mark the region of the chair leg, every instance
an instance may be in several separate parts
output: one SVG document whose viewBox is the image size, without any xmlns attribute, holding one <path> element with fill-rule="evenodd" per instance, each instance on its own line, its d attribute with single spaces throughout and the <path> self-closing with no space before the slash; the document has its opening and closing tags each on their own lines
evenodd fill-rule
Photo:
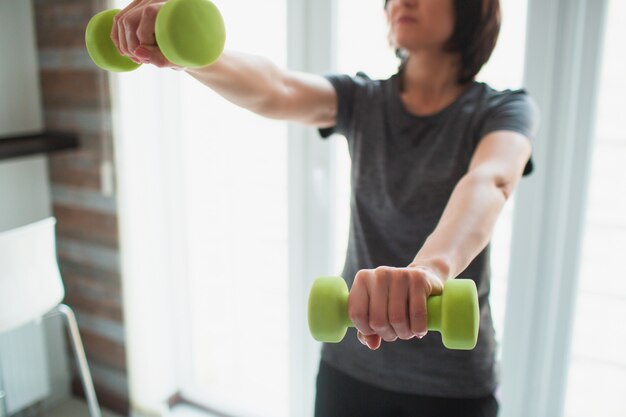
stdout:
<svg viewBox="0 0 626 417">
<path fill-rule="evenodd" d="M 91 417 L 101 417 L 101 412 L 98 403 L 91 375 L 88 366 L 83 346 L 75 316 L 71 308 L 64 304 L 60 304 L 55 308 L 65 317 L 68 327 L 69 333 L 71 337 L 72 345 L 77 362 L 90 414 Z"/>
</svg>

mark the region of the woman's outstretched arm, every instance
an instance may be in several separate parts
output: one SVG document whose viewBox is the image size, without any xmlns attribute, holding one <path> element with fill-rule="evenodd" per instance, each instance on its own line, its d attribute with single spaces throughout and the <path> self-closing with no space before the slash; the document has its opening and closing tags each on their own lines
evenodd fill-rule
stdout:
<svg viewBox="0 0 626 417">
<path fill-rule="evenodd" d="M 194 69 L 184 69 L 192 76 L 234 104 L 266 117 L 287 120 L 320 127 L 334 126 L 337 103 L 336 93 L 330 82 L 321 76 L 282 69 L 267 59 L 253 55 L 224 51 L 218 60 L 206 67 Z M 120 54 L 127 56 L 135 62 L 153 65 L 162 68 L 183 69 L 168 61 L 158 48 L 155 37 L 156 18 L 165 1 L 161 0 L 135 0 L 115 16 L 110 38 Z"/>
<path fill-rule="evenodd" d="M 457 184 L 436 227 L 419 251 L 411 265 L 427 266 L 436 270 L 444 281 L 461 273 L 470 263 L 488 244 L 498 217 L 505 203 L 516 187 L 531 153 L 531 142 L 523 135 L 510 131 L 497 131 L 489 134 L 481 140 L 473 156 L 468 172 Z"/>
<path fill-rule="evenodd" d="M 427 331 L 427 297 L 441 293 L 446 280 L 457 277 L 485 247 L 489 241 L 498 216 L 520 179 L 531 152 L 530 141 L 523 135 L 509 131 L 496 131 L 484 137 L 475 151 L 468 171 L 457 184 L 435 229 L 426 240 L 410 265 L 401 268 L 384 266 L 373 269 L 364 269 L 357 272 L 349 297 L 349 316 L 359 331 L 357 335 L 360 341 L 371 349 L 378 349 L 382 340 L 390 342 L 399 338 L 407 340 L 413 337 L 423 337 Z"/>
<path fill-rule="evenodd" d="M 334 126 L 337 103 L 336 93 L 330 82 L 322 76 L 287 70 L 279 67 L 269 60 L 259 56 L 228 51 L 224 51 L 220 58 L 210 66 L 196 69 L 187 69 L 186 72 L 199 81 L 233 103 L 263 116 L 275 119 L 287 120 L 320 127 Z"/>
</svg>

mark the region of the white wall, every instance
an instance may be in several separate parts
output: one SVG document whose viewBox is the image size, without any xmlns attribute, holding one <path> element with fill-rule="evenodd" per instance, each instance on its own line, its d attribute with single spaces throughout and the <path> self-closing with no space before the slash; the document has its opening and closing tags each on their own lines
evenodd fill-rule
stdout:
<svg viewBox="0 0 626 417">
<path fill-rule="evenodd" d="M 35 34 L 33 26 L 33 14 L 31 0 L 0 0 L 0 58 L 0 116 L 0 137 L 13 134 L 40 130 L 43 126 L 35 44 Z"/>
<path fill-rule="evenodd" d="M 0 137 L 40 131 L 44 127 L 42 113 L 32 3 L 27 0 L 0 0 L 0 72 Z M 43 155 L 0 161 L 0 230 L 6 230 L 47 217 L 52 214 L 49 181 L 47 171 L 47 158 Z M 69 395 L 69 374 L 61 323 L 57 318 L 46 321 L 45 328 L 39 325 L 32 328 L 47 342 L 43 358 L 36 358 L 48 363 L 48 370 L 42 374 L 50 379 L 43 384 L 49 386 L 47 403 L 55 403 Z M 1 336 L 4 341 L 15 340 L 16 336 L 11 333 Z"/>
</svg>

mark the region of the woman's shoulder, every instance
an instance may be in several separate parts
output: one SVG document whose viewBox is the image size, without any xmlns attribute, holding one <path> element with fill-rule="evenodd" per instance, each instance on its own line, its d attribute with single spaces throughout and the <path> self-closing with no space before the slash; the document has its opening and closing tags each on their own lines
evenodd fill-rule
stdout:
<svg viewBox="0 0 626 417">
<path fill-rule="evenodd" d="M 372 78 L 365 72 L 360 71 L 352 74 L 344 73 L 338 73 L 328 74 L 325 76 L 332 84 L 340 97 L 348 97 L 356 103 L 373 103 L 381 101 L 388 87 L 386 87 L 390 82 L 390 80 Z"/>
<path fill-rule="evenodd" d="M 519 132 L 530 138 L 535 136 L 539 127 L 540 115 L 539 107 L 529 93 L 523 88 L 498 90 L 485 83 L 478 83 L 479 91 L 478 97 L 475 103 L 474 113 L 481 122 L 480 124 L 482 131 L 480 138 L 492 130 L 511 130 Z"/>
<path fill-rule="evenodd" d="M 345 84 L 350 84 L 358 88 L 379 88 L 389 83 L 393 82 L 394 75 L 391 76 L 385 79 L 383 78 L 374 78 L 365 72 L 361 71 L 357 71 L 356 73 L 335 73 L 327 74 L 325 78 L 331 78 Z"/>
<path fill-rule="evenodd" d="M 534 100 L 525 88 L 507 89 L 497 89 L 484 82 L 475 81 L 477 93 L 474 98 L 487 110 L 497 108 L 504 106 L 525 107 L 535 108 L 537 106 Z"/>
</svg>

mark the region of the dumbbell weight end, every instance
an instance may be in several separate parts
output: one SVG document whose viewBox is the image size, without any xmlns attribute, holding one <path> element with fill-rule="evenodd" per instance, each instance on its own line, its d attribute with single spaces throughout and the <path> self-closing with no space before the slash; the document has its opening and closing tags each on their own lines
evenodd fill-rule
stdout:
<svg viewBox="0 0 626 417">
<path fill-rule="evenodd" d="M 85 33 L 85 42 L 87 50 L 93 62 L 99 67 L 105 70 L 116 72 L 125 72 L 137 69 L 141 64 L 136 63 L 126 56 L 120 55 L 115 46 L 110 38 L 110 34 L 112 29 L 114 16 L 121 10 L 117 9 L 112 9 L 98 13 L 91 18 L 87 26 Z"/>
</svg>

